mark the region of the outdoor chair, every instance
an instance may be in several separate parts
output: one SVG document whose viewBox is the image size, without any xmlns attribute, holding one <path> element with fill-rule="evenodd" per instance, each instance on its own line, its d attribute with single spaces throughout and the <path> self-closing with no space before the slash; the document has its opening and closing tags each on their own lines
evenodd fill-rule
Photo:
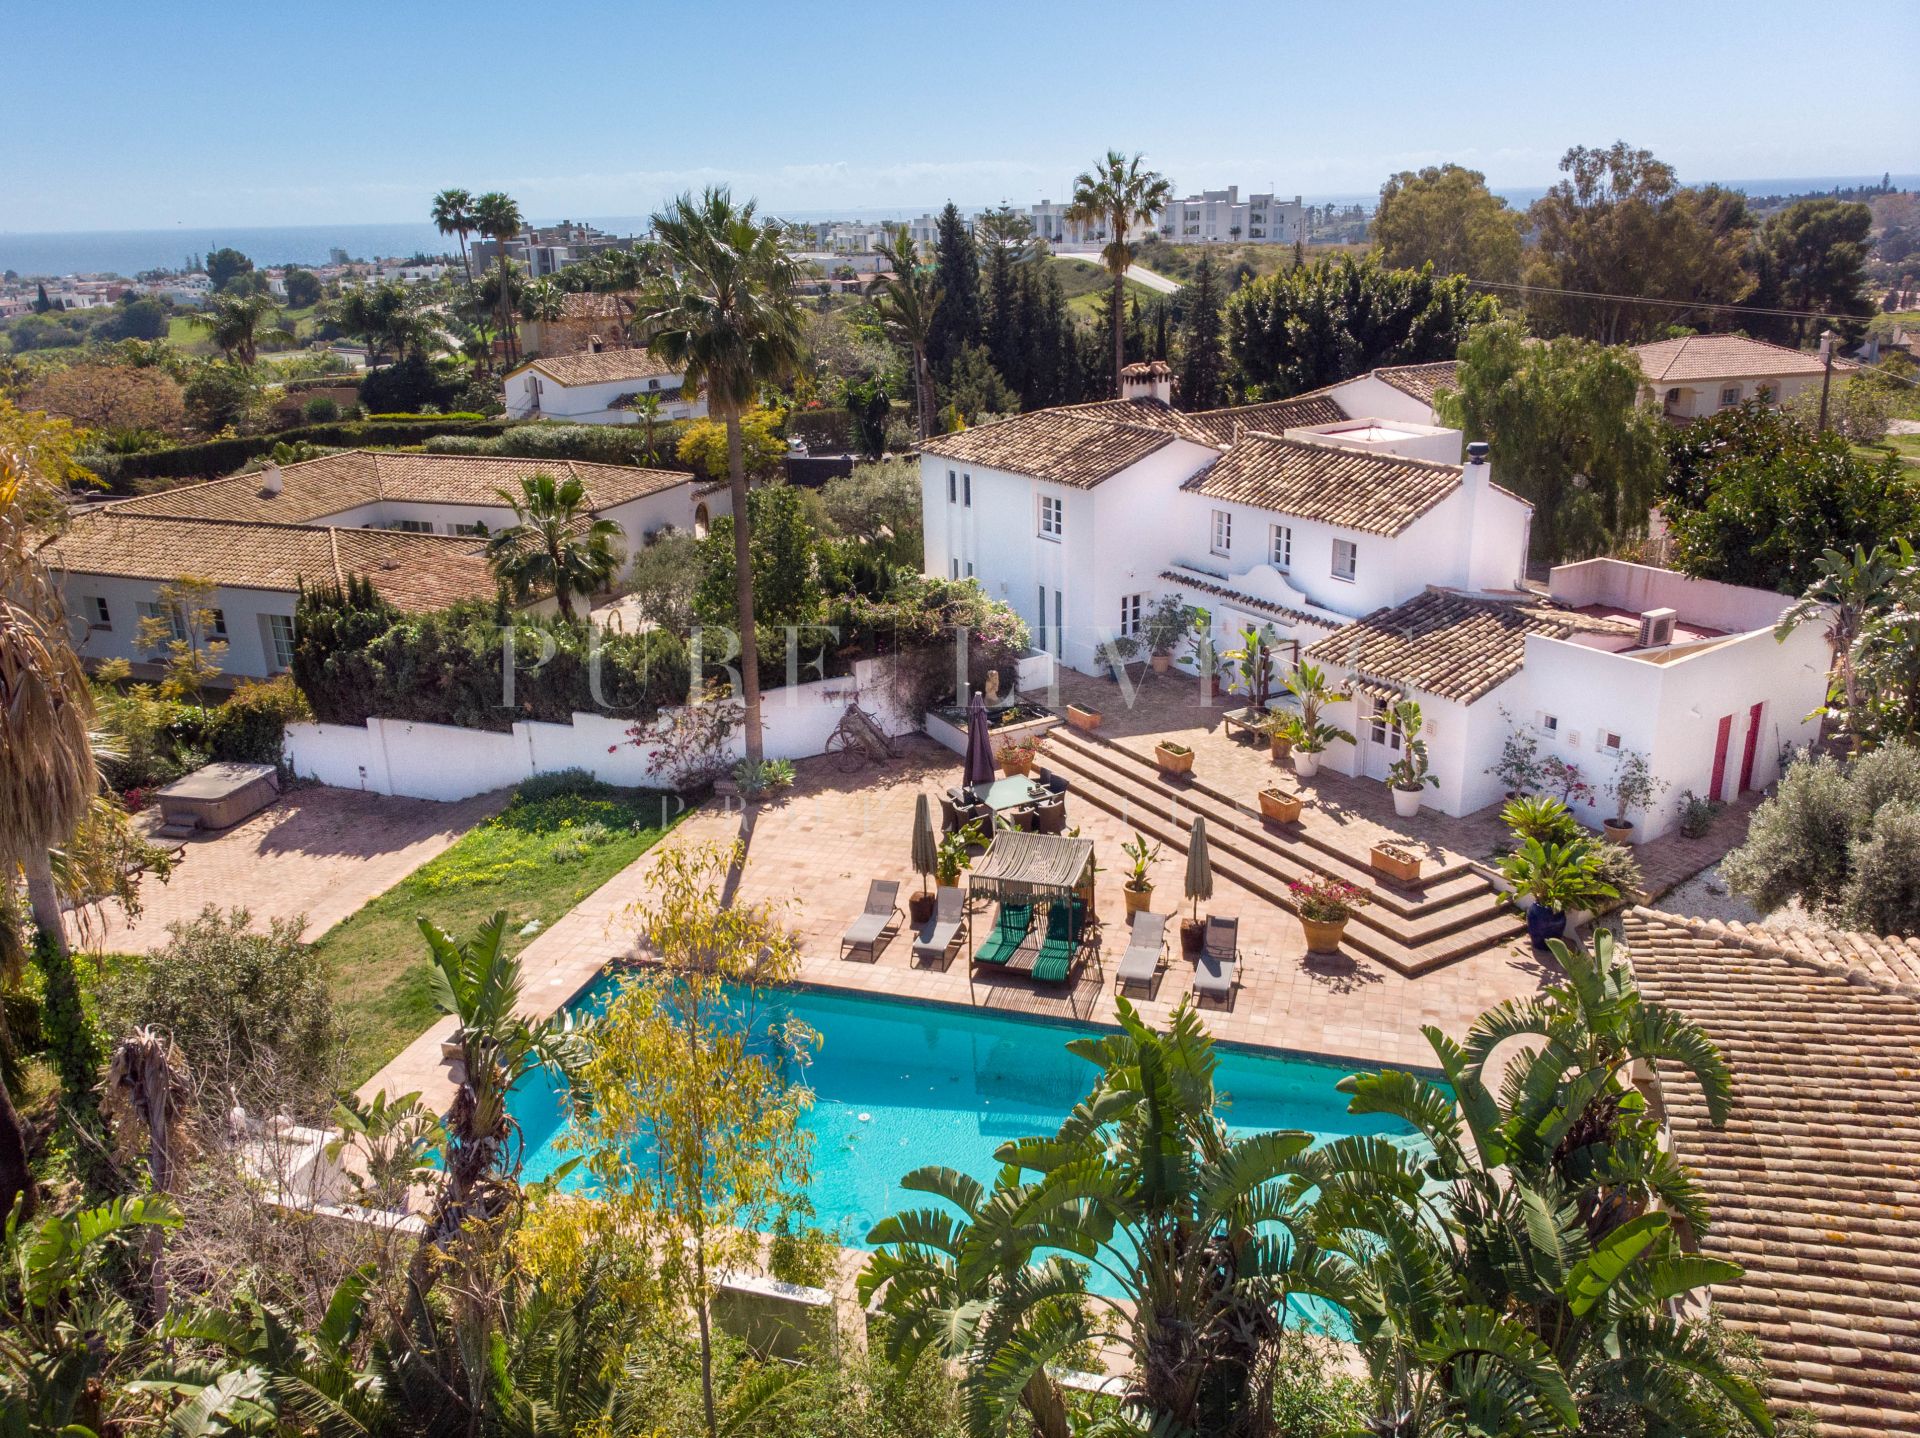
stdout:
<svg viewBox="0 0 1920 1438">
<path fill-rule="evenodd" d="M 1051 834 L 1063 834 L 1067 827 L 1064 795 L 1037 805 L 1034 811 L 1035 818 L 1034 827 L 1037 832 Z"/>
<path fill-rule="evenodd" d="M 1004 965 L 1012 956 L 1024 940 L 1031 925 L 1032 910 L 1030 905 L 1022 904 L 1016 905 L 1003 902 L 999 907 L 988 940 L 976 950 L 973 960 L 976 964 Z"/>
<path fill-rule="evenodd" d="M 877 960 L 879 950 L 888 936 L 897 931 L 902 916 L 897 902 L 899 881 L 873 880 L 863 912 L 849 925 L 842 938 L 841 953 L 842 958 L 864 951 L 869 962 Z"/>
<path fill-rule="evenodd" d="M 951 833 L 962 827 L 958 809 L 952 796 L 942 795 L 939 800 L 943 833 Z"/>
<path fill-rule="evenodd" d="M 1047 928 L 1033 967 L 1033 979 L 1047 983 L 1063 983 L 1070 974 L 1073 957 L 1079 945 L 1084 916 L 1084 907 L 1077 898 L 1069 902 L 1054 903 L 1050 908 Z"/>
<path fill-rule="evenodd" d="M 1140 910 L 1134 917 L 1129 944 L 1117 968 L 1116 989 L 1123 992 L 1130 986 L 1137 985 L 1149 993 L 1162 962 L 1165 947 L 1168 916 Z"/>
<path fill-rule="evenodd" d="M 1038 782 L 1055 795 L 1065 795 L 1069 789 L 1069 782 L 1065 777 L 1045 768 L 1040 768 L 1035 776 Z"/>
<path fill-rule="evenodd" d="M 1193 992 L 1197 1003 L 1204 1006 L 1211 1000 L 1223 1007 L 1231 1007 L 1234 988 L 1237 983 L 1237 940 L 1238 920 L 1208 915 L 1202 950 L 1197 958 L 1193 980 Z"/>
<path fill-rule="evenodd" d="M 942 886 L 938 889 L 936 912 L 925 929 L 918 935 L 912 949 L 912 962 L 916 965 L 937 965 L 944 968 L 948 961 L 951 949 L 959 937 L 963 926 L 964 908 L 964 893 L 957 887 Z"/>
</svg>

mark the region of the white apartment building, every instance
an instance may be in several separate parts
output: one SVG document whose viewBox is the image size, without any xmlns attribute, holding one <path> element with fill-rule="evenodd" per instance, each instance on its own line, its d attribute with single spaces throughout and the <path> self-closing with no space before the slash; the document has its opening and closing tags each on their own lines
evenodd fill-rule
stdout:
<svg viewBox="0 0 1920 1438">
<path fill-rule="evenodd" d="M 1449 814 L 1467 814 L 1500 797 L 1493 770 L 1508 735 L 1525 726 L 1601 788 L 1629 751 L 1644 753 L 1667 788 L 1640 825 L 1649 836 L 1673 826 L 1683 790 L 1724 799 L 1772 781 L 1787 747 L 1808 743 L 1818 727 L 1804 718 L 1824 697 L 1827 667 L 1821 625 L 1805 625 L 1783 644 L 1772 635 L 1787 598 L 1607 560 L 1557 569 L 1545 594 L 1524 582 L 1532 506 L 1497 484 L 1485 445 L 1462 456 L 1460 433 L 1431 424 L 1430 394 L 1446 365 L 1386 369 L 1289 401 L 1198 413 L 1173 411 L 1165 365 L 1131 365 L 1120 400 L 1035 412 L 928 441 L 921 449 L 926 571 L 975 582 L 1022 615 L 1036 646 L 1083 673 L 1102 673 L 1101 644 L 1140 633 L 1144 614 L 1165 595 L 1207 612 L 1216 655 L 1255 627 L 1280 649 L 1285 669 L 1303 657 L 1325 667 L 1343 695 L 1325 717 L 1355 739 L 1331 745 L 1322 762 L 1337 773 L 1383 779 L 1401 744 L 1384 715 L 1402 697 L 1421 703 L 1437 787 L 1427 801 Z M 1596 823 L 1600 807 L 1575 805 Z"/>
<path fill-rule="evenodd" d="M 1305 212 L 1299 195 L 1287 201 L 1271 193 L 1254 194 L 1242 199 L 1235 185 L 1222 190 L 1205 191 L 1170 203 L 1156 219 L 1159 235 L 1175 244 L 1252 243 L 1292 244 L 1305 235 Z"/>
</svg>

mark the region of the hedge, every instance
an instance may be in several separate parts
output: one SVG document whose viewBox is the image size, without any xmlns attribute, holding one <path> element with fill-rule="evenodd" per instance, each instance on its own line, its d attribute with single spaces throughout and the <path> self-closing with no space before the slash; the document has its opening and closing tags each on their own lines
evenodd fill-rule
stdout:
<svg viewBox="0 0 1920 1438">
<path fill-rule="evenodd" d="M 139 493 L 139 480 L 188 480 L 219 477 L 232 473 L 254 458 L 270 453 L 277 443 L 302 441 L 344 449 L 386 445 L 415 445 L 443 433 L 483 437 L 501 434 L 513 422 L 503 419 L 466 419 L 436 416 L 392 416 L 299 425 L 276 431 L 122 455 L 94 454 L 83 457 L 83 462 L 116 494 Z"/>
<path fill-rule="evenodd" d="M 489 437 L 477 431 L 437 435 L 426 442 L 427 453 L 496 456 L 619 464 L 647 463 L 643 425 L 555 424 L 547 421 L 519 424 Z M 677 456 L 677 447 L 686 424 L 678 421 L 664 421 L 655 425 L 653 468 L 690 470 Z"/>
</svg>

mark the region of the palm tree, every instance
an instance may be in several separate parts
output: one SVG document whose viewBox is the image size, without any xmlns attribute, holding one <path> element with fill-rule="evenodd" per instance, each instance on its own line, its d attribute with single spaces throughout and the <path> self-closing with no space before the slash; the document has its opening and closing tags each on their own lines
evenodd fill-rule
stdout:
<svg viewBox="0 0 1920 1438">
<path fill-rule="evenodd" d="M 902 1187 L 939 1196 L 960 1212 L 921 1208 L 884 1219 L 868 1236 L 877 1249 L 858 1281 L 864 1302 L 879 1296 L 895 1361 L 914 1360 L 929 1349 L 968 1361 L 963 1390 L 972 1433 L 999 1433 L 1019 1409 L 1039 1435 L 1066 1434 L 1059 1393 L 1046 1369 L 1096 1334 L 1095 1309 L 1103 1307 L 1133 1362 L 1127 1401 L 1155 1432 L 1256 1435 L 1271 1431 L 1274 1363 L 1291 1294 L 1338 1298 L 1333 1269 L 1311 1239 L 1299 1176 L 1311 1137 L 1295 1131 L 1232 1138 L 1217 1113 L 1212 1040 L 1188 1000 L 1158 1033 L 1122 998 L 1116 1005 L 1120 1034 L 1070 1041 L 1068 1048 L 1097 1067 L 1093 1088 L 1054 1136 L 1010 1141 L 997 1151 L 1002 1168 L 991 1190 L 952 1169 L 923 1169 L 902 1179 Z M 1084 1265 L 1102 1270 L 1113 1296 L 1089 1290 Z"/>
<path fill-rule="evenodd" d="M 885 327 L 908 348 L 912 360 L 916 405 L 917 436 L 923 441 L 932 435 L 933 383 L 926 352 L 928 332 L 943 295 L 932 271 L 922 267 L 909 232 L 904 227 L 897 231 L 891 246 L 883 246 L 881 252 L 890 265 L 890 272 L 877 273 L 866 289 Z"/>
<path fill-rule="evenodd" d="M 637 392 L 631 400 L 631 407 L 643 430 L 643 441 L 649 465 L 657 464 L 656 433 L 665 406 L 662 397 L 657 391 Z"/>
<path fill-rule="evenodd" d="M 758 218 L 753 201 L 737 206 L 726 188 L 709 188 L 699 198 L 684 193 L 651 220 L 661 263 L 661 276 L 637 309 L 634 324 L 653 352 L 682 371 L 689 387 L 706 394 L 710 408 L 722 418 L 727 433 L 746 752 L 750 762 L 764 757 L 746 481 L 740 431 L 741 414 L 754 402 L 762 385 L 780 382 L 798 370 L 804 354 L 800 312 L 794 291 L 800 269 L 785 247 L 779 222 Z"/>
<path fill-rule="evenodd" d="M 1124 276 L 1137 251 L 1127 238 L 1134 225 L 1165 208 L 1171 197 L 1171 183 L 1156 172 L 1141 169 L 1142 155 L 1136 154 L 1130 160 L 1119 151 L 1109 151 L 1099 166 L 1076 177 L 1069 218 L 1078 223 L 1103 227 L 1108 240 L 1101 254 L 1113 280 L 1110 309 L 1114 349 L 1114 393 L 1120 393 L 1120 372 L 1124 365 Z"/>
<path fill-rule="evenodd" d="M 328 318 L 347 334 L 366 339 L 370 365 L 377 365 L 384 356 L 425 352 L 433 336 L 433 323 L 419 308 L 409 287 L 395 281 L 371 286 L 361 285 L 346 290 L 328 306 Z"/>
<path fill-rule="evenodd" d="M 486 554 L 495 573 L 522 603 L 551 588 L 563 621 L 576 622 L 573 594 L 589 595 L 604 588 L 620 569 L 622 532 L 615 522 L 593 516 L 582 481 L 570 475 L 562 480 L 543 472 L 523 477 L 519 495 L 501 490 L 501 497 L 514 508 L 516 523 L 495 533 L 489 540 Z"/>
<path fill-rule="evenodd" d="M 1820 617 L 1826 619 L 1826 636 L 1833 653 L 1848 731 L 1856 752 L 1861 742 L 1864 717 L 1855 649 L 1870 616 L 1891 597 L 1900 578 L 1913 570 L 1914 548 L 1909 540 L 1896 537 L 1889 546 L 1855 547 L 1851 556 L 1829 548 L 1814 561 L 1817 576 L 1776 625 L 1775 637 L 1783 641 L 1801 624 Z"/>
<path fill-rule="evenodd" d="M 466 237 L 476 229 L 476 222 L 473 197 L 464 189 L 452 188 L 440 192 L 433 198 L 431 217 L 440 234 L 456 234 L 468 284 L 472 285 L 473 279 Z"/>
<path fill-rule="evenodd" d="M 518 205 L 504 192 L 486 192 L 474 201 L 474 217 L 476 229 L 497 244 L 497 267 L 500 281 L 497 302 L 506 362 L 510 367 L 517 352 L 517 340 L 512 315 L 510 271 L 511 265 L 505 250 L 505 241 L 519 234 L 525 225 Z"/>
<path fill-rule="evenodd" d="M 567 292 L 551 276 L 530 281 L 522 290 L 519 303 L 520 312 L 523 318 L 545 322 L 557 321 L 565 314 Z"/>
<path fill-rule="evenodd" d="M 278 307 L 270 295 L 265 293 L 236 294 L 217 293 L 209 297 L 206 307 L 190 316 L 191 322 L 208 331 L 213 341 L 227 357 L 249 366 L 256 361 L 259 341 Z"/>
</svg>

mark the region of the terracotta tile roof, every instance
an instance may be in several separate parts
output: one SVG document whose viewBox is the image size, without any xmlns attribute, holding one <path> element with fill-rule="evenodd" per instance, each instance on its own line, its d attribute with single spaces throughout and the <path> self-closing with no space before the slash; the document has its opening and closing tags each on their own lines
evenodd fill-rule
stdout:
<svg viewBox="0 0 1920 1438">
<path fill-rule="evenodd" d="M 1722 1050 L 1735 1078 L 1734 1104 L 1725 1128 L 1714 1130 L 1692 1080 L 1667 1075 L 1661 1085 L 1675 1153 L 1696 1172 L 1713 1221 L 1699 1242 L 1704 1253 L 1743 1265 L 1743 1278 L 1712 1290 L 1715 1307 L 1731 1326 L 1754 1333 L 1770 1373 L 1773 1402 L 1810 1408 L 1829 1438 L 1879 1438 L 1920 1435 L 1920 1112 L 1920 998 L 1878 987 L 1857 971 L 1814 964 L 1669 915 L 1636 908 L 1623 923 L 1631 961 L 1642 993 L 1698 1022 Z"/>
<path fill-rule="evenodd" d="M 1215 433 L 1200 422 L 1200 416 L 1179 411 L 1154 399 L 1109 399 L 1056 408 L 1053 412 L 1093 419 L 1101 419 L 1165 430 L 1182 438 L 1209 445 L 1216 445 Z"/>
<path fill-rule="evenodd" d="M 1737 921 L 1702 920 L 1701 925 L 1746 945 L 1774 949 L 1813 965 L 1860 971 L 1878 982 L 1910 991 L 1916 997 L 1920 997 L 1920 938 L 1880 935 L 1807 926 L 1749 924 Z"/>
<path fill-rule="evenodd" d="M 1378 368 L 1371 372 L 1375 378 L 1431 407 L 1437 390 L 1442 387 L 1456 388 L 1458 361 L 1442 361 L 1424 364 Z"/>
<path fill-rule="evenodd" d="M 1819 374 L 1824 366 L 1816 354 L 1734 335 L 1695 335 L 1632 346 L 1633 351 L 1650 385 L 1668 385 L 1688 381 Z M 1853 368 L 1849 362 L 1836 361 L 1836 369 Z"/>
<path fill-rule="evenodd" d="M 1462 472 L 1460 466 L 1255 433 L 1245 435 L 1222 458 L 1182 487 L 1203 496 L 1251 505 L 1360 532 L 1384 535 L 1397 534 L 1460 487 Z"/>
<path fill-rule="evenodd" d="M 206 482 L 115 503 L 110 507 L 125 514 L 306 524 L 381 499 L 413 502 L 502 506 L 501 491 L 516 492 L 523 477 L 536 473 L 578 477 L 585 487 L 590 505 L 597 511 L 692 481 L 689 473 L 575 461 L 349 451 L 281 467 L 282 491 L 268 494 L 259 473 Z"/>
<path fill-rule="evenodd" d="M 1186 571 L 1168 570 L 1160 573 L 1160 579 L 1185 590 L 1203 593 L 1228 602 L 1241 609 L 1256 613 L 1262 613 L 1294 623 L 1303 623 L 1325 628 L 1331 622 L 1329 617 L 1291 608 Z"/>
<path fill-rule="evenodd" d="M 568 292 L 563 296 L 561 323 L 582 322 L 603 319 L 623 320 L 633 313 L 638 292 L 606 293 L 588 292 Z"/>
<path fill-rule="evenodd" d="M 1081 488 L 1094 487 L 1174 441 L 1173 430 L 1060 408 L 1032 412 L 922 442 L 921 451 L 949 459 L 1009 471 Z"/>
<path fill-rule="evenodd" d="M 1189 413 L 1186 418 L 1216 444 L 1232 443 L 1236 432 L 1257 431 L 1276 434 L 1287 429 L 1335 423 L 1354 418 L 1324 389 L 1282 400 Z"/>
<path fill-rule="evenodd" d="M 498 587 L 485 558 L 484 541 L 413 533 L 210 519 L 187 519 L 130 514 L 113 507 L 82 516 L 41 552 L 51 568 L 71 574 L 95 574 L 166 582 L 189 573 L 227 587 L 290 592 L 307 582 L 342 581 L 350 575 L 367 575 L 386 598 L 404 610 L 430 610 L 464 599 L 493 597 Z"/>
<path fill-rule="evenodd" d="M 1399 606 L 1379 610 L 1308 646 L 1306 658 L 1351 671 L 1364 687 L 1368 680 L 1465 703 L 1473 702 L 1521 671 L 1527 634 L 1564 638 L 1583 628 L 1634 633 L 1631 624 L 1591 618 L 1541 600 L 1501 601 L 1430 590 Z"/>
<path fill-rule="evenodd" d="M 670 377 L 677 381 L 684 371 L 656 357 L 644 347 L 579 352 L 535 360 L 519 368 L 536 370 L 560 385 L 576 385 Z"/>
</svg>

